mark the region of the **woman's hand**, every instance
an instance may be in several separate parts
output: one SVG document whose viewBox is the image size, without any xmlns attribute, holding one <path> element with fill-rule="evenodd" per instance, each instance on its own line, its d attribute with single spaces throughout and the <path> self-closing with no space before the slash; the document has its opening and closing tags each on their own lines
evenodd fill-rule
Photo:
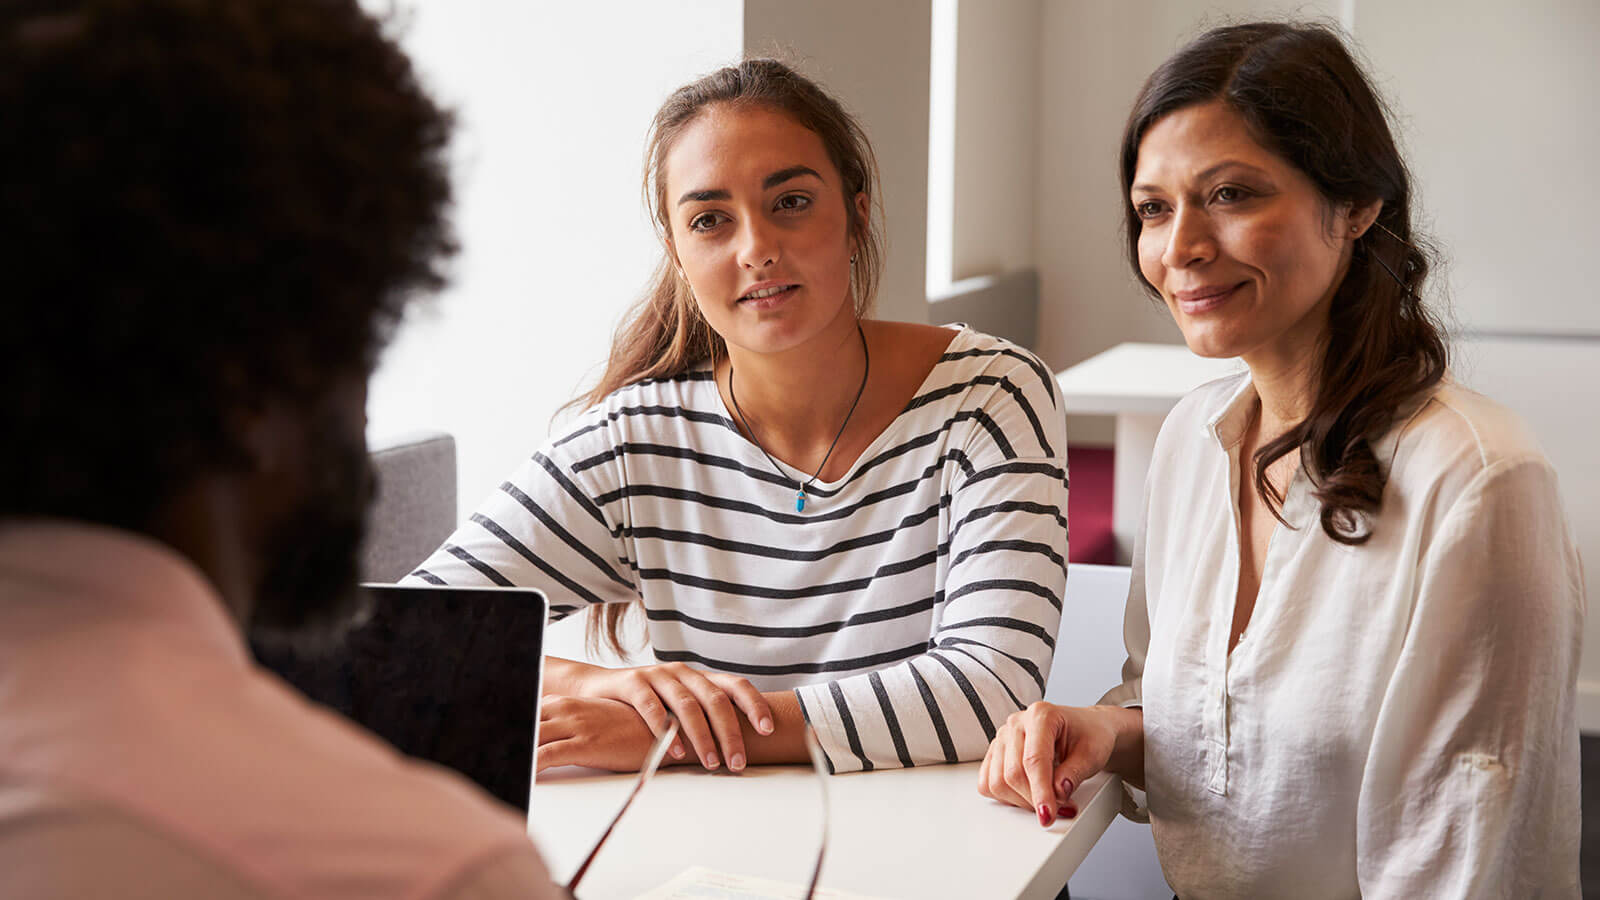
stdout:
<svg viewBox="0 0 1600 900">
<path fill-rule="evenodd" d="M 673 759 L 684 759 L 683 740 L 686 736 L 705 769 L 716 769 L 720 764 L 718 746 L 732 771 L 742 771 L 748 760 L 738 716 L 741 710 L 758 734 L 769 735 L 774 731 L 773 713 L 767 700 L 748 680 L 732 675 L 701 672 L 679 662 L 648 666 L 614 669 L 587 667 L 576 681 L 576 695 L 587 698 L 603 698 L 618 701 L 631 707 L 653 735 L 664 734 L 668 725 L 667 710 L 679 719 L 682 731 L 668 750 Z"/>
<path fill-rule="evenodd" d="M 1058 706 L 1041 701 L 1011 715 L 996 733 L 980 768 L 978 792 L 997 801 L 1035 811 L 1044 827 L 1052 824 L 1057 816 L 1072 818 L 1078 812 L 1071 802 L 1072 792 L 1085 780 L 1108 767 L 1128 717 L 1138 712 L 1111 707 L 1074 708 Z"/>
<path fill-rule="evenodd" d="M 642 767 L 656 738 L 631 706 L 614 700 L 548 695 L 541 700 L 537 772 L 554 766 L 577 765 L 622 772 L 637 771 Z"/>
</svg>

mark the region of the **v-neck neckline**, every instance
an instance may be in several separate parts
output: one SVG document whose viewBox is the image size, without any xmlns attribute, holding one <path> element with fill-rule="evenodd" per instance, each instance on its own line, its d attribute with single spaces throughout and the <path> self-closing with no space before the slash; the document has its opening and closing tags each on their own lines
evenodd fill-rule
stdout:
<svg viewBox="0 0 1600 900">
<path fill-rule="evenodd" d="M 766 454 L 738 428 L 737 420 L 723 398 L 716 378 L 714 365 L 709 367 L 714 376 L 707 381 L 716 410 L 740 441 L 746 456 L 751 457 L 769 471 L 775 463 L 781 470 L 781 474 L 798 485 L 805 485 L 806 493 L 827 496 L 835 494 L 852 480 L 864 462 L 873 458 L 900 426 L 918 398 L 926 394 L 941 365 L 952 352 L 960 352 L 976 332 L 963 323 L 943 349 L 902 408 L 867 445 L 855 458 L 839 478 L 828 482 L 820 478 L 809 483 L 811 472 L 802 472 L 789 463 L 777 457 Z"/>
</svg>

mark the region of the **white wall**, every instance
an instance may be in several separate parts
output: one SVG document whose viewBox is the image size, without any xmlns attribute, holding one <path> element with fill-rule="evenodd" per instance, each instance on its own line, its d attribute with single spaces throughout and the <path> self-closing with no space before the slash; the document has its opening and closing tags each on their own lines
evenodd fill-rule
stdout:
<svg viewBox="0 0 1600 900">
<path fill-rule="evenodd" d="M 1042 44 L 1038 33 L 1043 4 L 1040 0 L 951 0 L 957 3 L 955 111 L 951 280 L 998 274 L 1035 266 L 1036 198 L 1039 194 L 1034 179 L 1017 175 L 1038 171 Z"/>
<path fill-rule="evenodd" d="M 740 0 L 692 0 L 627 4 L 624 16 L 611 4 L 509 2 L 505 0 L 413 0 L 412 24 L 403 41 L 435 93 L 458 110 L 457 222 L 463 248 L 454 285 L 405 327 L 379 367 L 369 398 L 370 434 L 377 438 L 420 428 L 444 429 L 458 438 L 460 503 L 464 512 L 477 505 L 545 438 L 555 410 L 598 376 L 614 325 L 639 293 L 659 251 L 640 202 L 640 169 L 646 128 L 661 100 L 680 83 L 740 58 L 743 20 Z M 387 9 L 387 0 L 368 0 L 373 9 Z"/>
<path fill-rule="evenodd" d="M 1600 224 L 1594 215 L 1600 192 L 1595 156 L 1600 134 L 1595 86 L 1600 83 L 1600 4 L 1589 0 L 1456 0 L 1442 16 L 1437 4 L 1420 0 L 1363 0 L 1356 5 L 1355 32 L 1395 110 L 1431 232 L 1444 247 L 1449 263 L 1445 273 L 1456 318 L 1465 329 L 1496 334 L 1583 335 L 1600 340 L 1600 289 L 1585 264 L 1600 244 Z"/>
</svg>

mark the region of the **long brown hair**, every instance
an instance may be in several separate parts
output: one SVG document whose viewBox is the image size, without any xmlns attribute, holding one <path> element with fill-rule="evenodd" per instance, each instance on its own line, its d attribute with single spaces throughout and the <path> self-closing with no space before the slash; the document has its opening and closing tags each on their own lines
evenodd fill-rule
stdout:
<svg viewBox="0 0 1600 900">
<path fill-rule="evenodd" d="M 854 198 L 860 193 L 869 200 L 868 208 L 881 210 L 877 164 L 864 130 L 852 115 L 816 83 L 776 59 L 754 58 L 718 70 L 672 92 L 655 115 L 646 141 L 642 194 L 662 245 L 662 256 L 643 294 L 616 329 L 605 371 L 596 386 L 568 406 L 591 406 L 618 389 L 646 378 L 672 378 L 727 353 L 724 341 L 702 317 L 689 286 L 674 261 L 669 208 L 667 203 L 665 162 L 676 140 L 708 108 L 715 105 L 764 107 L 784 112 L 818 136 L 841 178 L 854 259 L 849 285 L 857 317 L 871 309 L 883 267 L 883 241 L 879 215 L 860 215 Z M 592 609 L 587 634 L 590 646 L 597 649 L 603 636 L 606 646 L 621 656 L 620 626 L 628 605 L 610 604 Z"/>
<path fill-rule="evenodd" d="M 1356 240 L 1348 270 L 1332 299 L 1329 330 L 1320 362 L 1316 396 L 1306 418 L 1256 451 L 1254 487 L 1280 522 L 1283 496 L 1265 477 L 1270 464 L 1298 448 L 1321 508 L 1321 527 L 1331 539 L 1344 544 L 1362 544 L 1371 536 L 1370 520 L 1380 508 L 1386 479 L 1370 443 L 1391 427 L 1400 408 L 1429 393 L 1444 377 L 1448 355 L 1442 331 L 1419 297 L 1433 253 L 1412 226 L 1410 175 L 1391 135 L 1384 105 L 1336 32 L 1320 25 L 1261 22 L 1220 27 L 1204 33 L 1162 64 L 1145 83 L 1128 118 L 1121 149 L 1122 197 L 1130 195 L 1142 136 L 1160 119 L 1179 109 L 1220 99 L 1241 116 L 1257 141 L 1307 174 L 1328 204 L 1356 208 L 1384 202 L 1375 224 Z M 1138 247 L 1140 224 L 1135 209 L 1125 203 L 1126 248 L 1135 273 L 1153 297 L 1160 294 L 1140 273 Z"/>
</svg>

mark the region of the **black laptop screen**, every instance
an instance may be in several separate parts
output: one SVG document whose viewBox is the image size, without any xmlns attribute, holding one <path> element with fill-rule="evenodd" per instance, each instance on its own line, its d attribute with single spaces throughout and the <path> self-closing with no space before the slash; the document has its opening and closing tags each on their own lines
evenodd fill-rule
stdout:
<svg viewBox="0 0 1600 900">
<path fill-rule="evenodd" d="M 257 659 L 314 700 L 331 707 L 379 736 L 405 754 L 459 771 L 506 804 L 527 812 L 538 718 L 546 603 L 541 593 L 533 589 L 363 585 L 372 614 L 333 647 L 299 648 L 252 640 Z"/>
</svg>

